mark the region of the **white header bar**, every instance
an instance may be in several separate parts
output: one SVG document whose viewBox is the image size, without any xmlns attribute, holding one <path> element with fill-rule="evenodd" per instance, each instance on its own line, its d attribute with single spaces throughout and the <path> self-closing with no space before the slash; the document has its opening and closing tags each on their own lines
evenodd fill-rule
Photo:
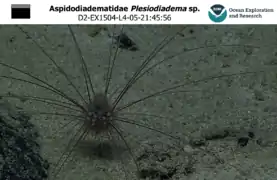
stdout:
<svg viewBox="0 0 277 180">
<path fill-rule="evenodd" d="M 1 2 L 0 8 L 0 24 L 277 24 L 277 0 L 265 0 L 261 1 L 255 0 L 251 1 L 235 0 L 230 1 L 200 0 L 187 1 L 143 0 L 136 1 L 120 0 L 107 0 L 95 1 L 81 0 L 77 1 L 67 0 L 50 0 L 46 1 L 30 0 L 9 0 Z"/>
</svg>

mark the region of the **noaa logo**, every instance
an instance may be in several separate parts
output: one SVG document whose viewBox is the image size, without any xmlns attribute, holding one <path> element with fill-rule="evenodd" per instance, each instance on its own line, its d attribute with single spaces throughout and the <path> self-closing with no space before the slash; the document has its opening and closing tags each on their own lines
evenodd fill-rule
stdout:
<svg viewBox="0 0 277 180">
<path fill-rule="evenodd" d="M 215 4 L 217 5 L 213 5 L 210 9 L 208 13 L 210 19 L 214 22 L 218 23 L 222 22 L 226 19 L 227 15 L 227 11 L 224 6 L 223 6 L 219 4 Z"/>
</svg>

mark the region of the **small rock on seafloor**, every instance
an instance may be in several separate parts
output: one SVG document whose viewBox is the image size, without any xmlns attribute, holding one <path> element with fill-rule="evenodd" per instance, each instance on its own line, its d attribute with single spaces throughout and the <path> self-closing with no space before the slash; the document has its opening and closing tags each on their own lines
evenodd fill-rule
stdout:
<svg viewBox="0 0 277 180">
<path fill-rule="evenodd" d="M 137 51 L 138 49 L 138 47 L 135 42 L 128 37 L 125 33 L 120 33 L 120 34 L 114 37 L 114 38 L 116 41 L 117 44 L 118 42 L 119 48 L 125 49 L 131 51 Z"/>
</svg>

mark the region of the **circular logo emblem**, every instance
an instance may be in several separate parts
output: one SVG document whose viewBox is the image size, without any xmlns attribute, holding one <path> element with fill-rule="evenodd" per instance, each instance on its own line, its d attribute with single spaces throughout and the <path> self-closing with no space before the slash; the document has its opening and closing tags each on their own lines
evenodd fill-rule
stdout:
<svg viewBox="0 0 277 180">
<path fill-rule="evenodd" d="M 220 5 L 221 4 L 217 4 L 212 6 L 211 7 L 208 13 L 210 19 L 214 22 L 218 23 L 222 22 L 226 19 L 227 15 L 227 11 L 224 6 Z"/>
</svg>

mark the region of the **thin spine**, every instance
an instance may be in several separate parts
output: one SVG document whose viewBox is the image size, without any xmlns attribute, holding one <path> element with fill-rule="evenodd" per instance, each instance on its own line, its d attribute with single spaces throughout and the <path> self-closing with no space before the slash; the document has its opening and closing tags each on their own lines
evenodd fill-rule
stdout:
<svg viewBox="0 0 277 180">
<path fill-rule="evenodd" d="M 74 34 L 74 33 L 70 25 L 68 25 L 68 27 L 74 42 L 76 48 L 81 61 L 82 65 L 83 74 L 85 79 L 86 87 L 90 102 L 92 101 L 92 98 L 90 94 L 89 85 L 90 85 L 91 90 L 94 96 L 95 94 L 95 92 L 93 87 L 91 78 L 89 72 L 88 74 L 88 69 L 83 56 L 82 53 L 82 52 Z"/>
<path fill-rule="evenodd" d="M 116 43 L 117 45 L 115 53 L 112 59 L 112 63 L 111 63 L 110 62 L 111 60 L 109 59 L 109 64 L 108 71 L 107 75 L 108 75 L 107 79 L 106 83 L 107 82 L 105 89 L 105 94 L 107 95 L 109 88 L 112 77 L 114 67 L 116 59 L 116 58 L 118 55 L 119 46 L 120 42 L 118 42 L 119 40 L 120 35 L 119 35 L 118 39 L 117 37 L 117 41 Z M 123 31 L 124 27 L 123 25 L 120 31 L 120 34 L 121 34 Z M 111 54 L 112 52 L 112 48 L 110 52 Z M 114 33 L 113 33 L 113 36 L 116 34 Z M 112 37 L 113 40 L 114 37 L 113 37 Z M 111 65 L 110 67 L 110 63 Z M 111 58 L 111 55 L 110 56 Z"/>
<path fill-rule="evenodd" d="M 28 96 L 24 95 L 25 96 L 20 95 L 16 95 L 12 94 L 14 95 L 0 95 L 0 97 L 15 98 L 15 99 L 26 98 L 26 99 L 35 101 L 40 102 L 47 104 L 53 105 L 66 108 L 67 109 L 68 109 L 78 112 L 84 112 L 79 109 L 71 108 L 72 104 L 61 101 L 54 100 L 49 98 L 44 98 L 32 96 Z M 66 104 L 68 105 L 63 105 Z"/>
<path fill-rule="evenodd" d="M 113 110 L 115 109 L 117 105 L 123 97 L 132 86 L 138 79 L 135 78 L 143 71 L 143 70 L 160 51 L 163 50 L 166 45 L 167 45 L 176 37 L 177 33 L 175 33 L 172 37 L 168 38 L 168 36 L 161 41 L 161 43 L 159 43 L 143 62 L 136 72 L 134 74 L 126 84 L 125 86 L 116 99 L 113 103 Z M 182 31 L 186 28 L 181 28 L 181 30 L 178 30 L 178 32 Z"/>
<path fill-rule="evenodd" d="M 109 58 L 108 65 L 108 69 L 105 76 L 106 80 L 105 85 L 105 92 L 106 96 L 107 96 L 109 80 L 110 69 L 112 57 L 112 51 L 114 42 L 115 32 L 115 25 L 113 25 L 112 35 L 111 38 L 108 31 L 108 36 L 110 37 L 112 42 L 111 43 L 109 47 Z"/>
<path fill-rule="evenodd" d="M 133 102 L 127 103 L 127 104 L 117 108 L 116 112 L 120 111 L 145 100 L 148 99 L 158 96 L 171 91 L 171 90 L 175 90 L 175 89 L 183 87 L 190 84 L 200 83 L 201 82 L 210 80 L 223 78 L 235 76 L 251 74 L 263 73 L 266 71 L 262 70 L 260 71 L 253 71 L 237 73 L 229 74 L 220 75 L 212 76 L 205 78 L 188 82 L 184 83 L 182 83 L 178 85 L 158 91 L 142 98 L 137 100 L 131 101 Z"/>
<path fill-rule="evenodd" d="M 196 48 L 186 49 L 181 52 L 177 53 L 173 55 L 169 56 L 166 58 L 154 64 L 148 68 L 137 77 L 137 80 L 144 76 L 147 73 L 162 63 L 166 62 L 170 60 L 179 55 L 184 53 L 193 51 L 206 48 L 215 48 L 219 46 L 215 45 L 211 45 L 209 46 L 201 46 Z M 255 46 L 250 45 L 219 45 L 222 47 L 247 47 L 260 48 Z"/>
<path fill-rule="evenodd" d="M 63 153 L 55 165 L 55 169 L 56 167 L 59 168 L 54 170 L 57 170 L 53 172 L 53 178 L 56 178 L 62 168 L 64 164 L 68 159 L 71 155 L 74 149 L 78 144 L 88 133 L 88 129 L 86 128 L 84 123 L 71 139 L 68 144 L 65 151 Z M 75 143 L 74 144 L 74 139 L 77 137 L 79 132 L 83 132 L 81 134 Z M 82 131 L 82 129 L 86 129 Z M 73 145 L 71 144 L 73 143 Z M 60 163 L 61 161 L 61 165 Z"/>
<path fill-rule="evenodd" d="M 134 122 L 136 121 L 129 119 L 131 118 L 125 118 L 117 117 L 114 121 L 122 122 L 125 123 L 135 125 L 146 129 L 151 130 L 155 132 L 159 133 L 165 136 L 172 138 L 176 140 L 180 140 L 180 138 L 176 136 L 171 135 L 165 132 L 158 130 L 154 128 L 149 127 L 146 125 L 144 125 L 140 123 Z"/>
<path fill-rule="evenodd" d="M 34 44 L 41 50 L 46 57 L 48 57 L 48 58 L 62 74 L 66 79 L 69 83 L 74 89 L 79 96 L 80 96 L 82 100 L 86 103 L 85 99 L 84 98 L 81 94 L 79 90 L 77 88 L 69 78 L 67 74 L 65 72 L 55 61 L 39 44 L 29 35 L 30 34 L 26 32 L 22 27 L 18 26 L 17 26 L 21 32 L 25 34 L 27 37 L 31 39 Z"/>
<path fill-rule="evenodd" d="M 134 162 L 136 166 L 138 171 L 140 171 L 140 168 L 136 160 L 133 152 L 131 148 L 126 140 L 123 136 L 119 128 L 116 127 L 116 126 L 111 123 L 110 124 L 112 127 L 117 133 L 120 137 L 122 141 L 123 141 L 129 152 L 132 158 L 132 159 Z"/>
<path fill-rule="evenodd" d="M 27 75 L 47 85 L 48 86 L 44 86 L 40 84 L 30 81 L 24 79 L 16 78 L 9 76 L 0 76 L 0 78 L 12 79 L 15 80 L 27 83 L 38 86 L 39 87 L 43 88 L 52 92 L 58 95 L 59 95 L 64 98 L 71 102 L 84 111 L 86 111 L 77 101 L 71 98 L 67 95 L 58 89 L 49 84 L 42 80 L 31 75 L 30 74 L 20 70 L 11 66 L 7 66 L 10 68 L 19 71 L 17 72 L 22 72 L 22 73 Z M 0 64 L 2 64 L 1 62 Z"/>
</svg>

